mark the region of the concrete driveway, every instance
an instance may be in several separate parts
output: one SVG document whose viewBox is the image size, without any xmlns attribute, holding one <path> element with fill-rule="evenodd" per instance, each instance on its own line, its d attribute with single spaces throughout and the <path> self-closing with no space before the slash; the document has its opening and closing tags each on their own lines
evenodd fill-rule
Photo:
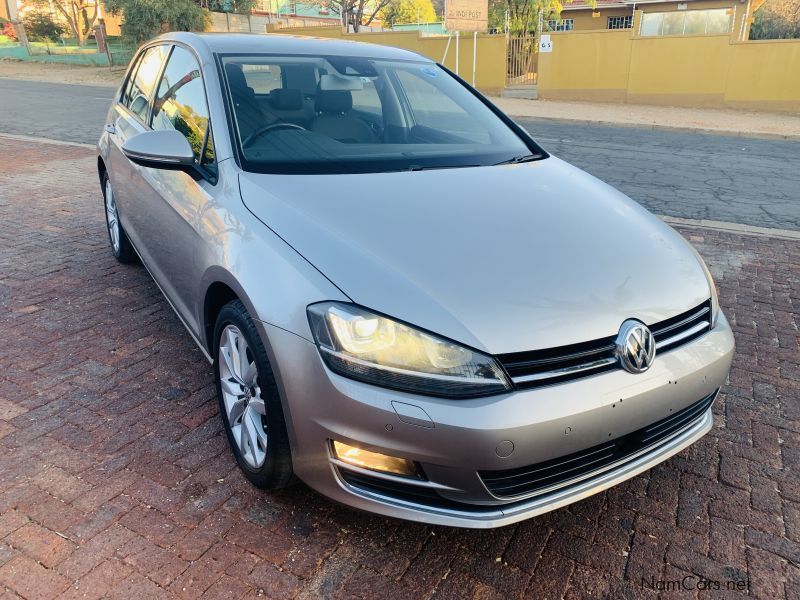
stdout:
<svg viewBox="0 0 800 600">
<path fill-rule="evenodd" d="M 659 590 L 693 587 L 673 594 L 681 598 L 706 597 L 696 589 L 709 581 L 727 591 L 761 598 L 796 597 L 800 594 L 800 359 L 798 324 L 800 297 L 800 241 L 689 228 L 681 231 L 699 248 L 716 274 L 723 306 L 736 332 L 737 352 L 731 377 L 714 408 L 715 428 L 699 443 L 644 475 L 570 507 L 495 531 L 462 531 L 378 518 L 335 505 L 300 485 L 275 495 L 254 490 L 237 472 L 221 428 L 210 369 L 142 267 L 117 265 L 108 248 L 93 151 L 86 148 L 0 138 L 0 307 L 0 365 L 0 598 L 220 598 L 263 597 L 522 598 L 655 597 Z"/>
</svg>

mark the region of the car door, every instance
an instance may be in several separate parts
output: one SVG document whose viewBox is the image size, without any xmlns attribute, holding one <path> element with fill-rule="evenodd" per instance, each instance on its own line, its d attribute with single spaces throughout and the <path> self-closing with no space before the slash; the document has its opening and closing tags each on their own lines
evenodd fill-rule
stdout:
<svg viewBox="0 0 800 600">
<path fill-rule="evenodd" d="M 152 276 L 195 337 L 200 334 L 196 295 L 200 279 L 197 269 L 196 253 L 199 240 L 197 230 L 199 206 L 206 203 L 213 192 L 215 177 L 213 142 L 204 87 L 199 64 L 191 51 L 181 45 L 152 47 L 143 55 L 129 94 L 126 90 L 116 123 L 116 160 L 125 163 L 114 169 L 124 174 L 125 192 L 120 210 L 123 225 Z M 120 148 L 131 136 L 151 129 L 175 129 L 184 135 L 194 151 L 198 179 L 184 171 L 166 170 L 136 165 L 123 155 Z M 147 108 L 143 109 L 136 100 L 144 96 L 148 97 Z"/>
<path fill-rule="evenodd" d="M 163 44 L 158 44 L 145 49 L 140 55 L 130 74 L 121 96 L 113 108 L 106 129 L 109 133 L 108 155 L 107 160 L 108 171 L 114 191 L 121 223 L 126 233 L 145 263 L 150 269 L 151 263 L 150 256 L 151 250 L 145 242 L 149 220 L 144 208 L 143 195 L 149 193 L 140 176 L 141 168 L 132 163 L 122 152 L 122 147 L 128 139 L 150 129 L 147 125 L 150 111 L 151 99 L 162 68 L 171 46 Z"/>
<path fill-rule="evenodd" d="M 197 251 L 202 240 L 198 234 L 198 210 L 213 198 L 216 180 L 216 166 L 214 161 L 213 140 L 201 68 L 193 52 L 180 45 L 174 45 L 153 96 L 150 124 L 153 129 L 175 129 L 185 136 L 193 151 L 196 171 L 193 176 L 184 171 L 138 167 L 141 179 L 148 188 L 141 201 L 147 220 L 143 241 L 148 247 L 152 271 L 163 290 L 193 333 L 199 337 L 200 329 L 197 307 L 201 275 L 198 271 Z"/>
</svg>

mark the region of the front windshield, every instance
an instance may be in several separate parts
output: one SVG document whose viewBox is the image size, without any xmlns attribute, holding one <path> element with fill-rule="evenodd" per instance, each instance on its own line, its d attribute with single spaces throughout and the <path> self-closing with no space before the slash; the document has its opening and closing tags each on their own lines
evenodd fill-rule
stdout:
<svg viewBox="0 0 800 600">
<path fill-rule="evenodd" d="M 386 60 L 339 56 L 224 55 L 221 59 L 244 170 L 269 173 L 358 173 L 489 165 L 545 156 L 540 150 L 522 139 L 479 99 L 441 68 L 429 62 Z"/>
</svg>

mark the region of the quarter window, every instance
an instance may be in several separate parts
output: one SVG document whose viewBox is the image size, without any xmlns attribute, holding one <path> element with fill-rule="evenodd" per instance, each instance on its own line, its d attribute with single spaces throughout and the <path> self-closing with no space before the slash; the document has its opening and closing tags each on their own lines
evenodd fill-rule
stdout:
<svg viewBox="0 0 800 600">
<path fill-rule="evenodd" d="M 175 129 L 184 135 L 192 148 L 196 163 L 207 164 L 209 156 L 213 158 L 213 147 L 207 138 L 210 136 L 208 111 L 200 68 L 194 56 L 187 50 L 179 46 L 175 46 L 160 81 L 154 105 L 152 125 L 153 129 Z"/>
<path fill-rule="evenodd" d="M 270 93 L 273 89 L 277 89 L 282 87 L 281 67 L 277 65 L 244 65 L 242 69 L 248 86 L 258 95 L 265 95 Z"/>
<path fill-rule="evenodd" d="M 169 50 L 169 46 L 157 45 L 146 50 L 140 61 L 135 75 L 130 83 L 123 100 L 124 105 L 144 123 L 147 119 L 149 100 L 165 57 Z"/>
<path fill-rule="evenodd" d="M 352 91 L 353 108 L 362 111 L 381 116 L 382 107 L 380 99 L 374 82 L 365 77 L 366 81 L 363 82 L 363 89 Z"/>
</svg>

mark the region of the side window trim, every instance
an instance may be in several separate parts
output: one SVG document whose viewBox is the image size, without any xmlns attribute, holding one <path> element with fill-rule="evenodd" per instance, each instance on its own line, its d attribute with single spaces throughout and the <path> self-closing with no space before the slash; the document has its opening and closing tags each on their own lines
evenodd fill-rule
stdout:
<svg viewBox="0 0 800 600">
<path fill-rule="evenodd" d="M 146 49 L 143 49 L 140 53 L 135 56 L 132 66 L 125 81 L 117 100 L 117 104 L 124 106 L 125 100 L 129 90 L 129 87 L 134 80 L 139 68 Z"/>
<path fill-rule="evenodd" d="M 156 45 L 166 46 L 167 50 L 163 61 L 160 66 L 155 82 L 148 99 L 148 104 L 146 122 L 142 124 L 149 129 L 152 129 L 151 125 L 152 121 L 152 115 L 154 100 L 158 92 L 158 88 L 165 69 L 174 48 L 174 44 L 161 43 Z"/>
<path fill-rule="evenodd" d="M 173 53 L 175 45 L 170 43 L 169 48 L 161 65 L 157 76 L 149 99 L 148 100 L 148 108 L 147 119 L 145 125 L 150 129 L 152 129 L 152 122 L 154 115 L 153 111 L 155 103 L 166 68 Z"/>
</svg>

